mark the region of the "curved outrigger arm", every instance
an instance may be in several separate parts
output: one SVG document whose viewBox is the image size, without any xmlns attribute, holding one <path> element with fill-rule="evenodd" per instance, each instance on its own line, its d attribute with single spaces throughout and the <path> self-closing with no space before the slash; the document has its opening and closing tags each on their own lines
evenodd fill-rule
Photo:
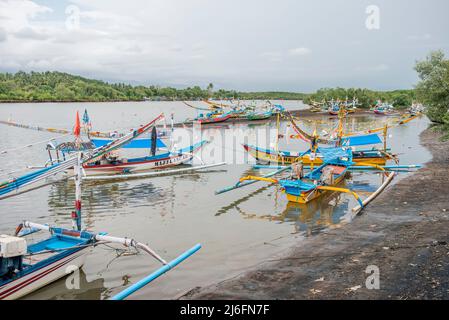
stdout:
<svg viewBox="0 0 449 320">
<path fill-rule="evenodd" d="M 328 186 L 317 186 L 318 191 L 319 190 L 323 190 L 339 192 L 344 193 L 352 194 L 358 202 L 362 209 L 364 207 L 363 203 L 359 195 L 355 192 L 349 189 L 345 188 L 336 187 Z"/>
<path fill-rule="evenodd" d="M 239 178 L 239 183 L 241 183 L 245 181 L 262 181 L 272 183 L 276 183 L 280 182 L 276 179 L 264 177 L 252 176 L 246 176 L 248 177 L 244 177 L 240 179 Z"/>
<path fill-rule="evenodd" d="M 86 236 L 87 235 L 97 241 L 100 241 L 106 243 L 115 243 L 120 244 L 126 247 L 132 247 L 143 250 L 152 256 L 164 265 L 168 263 L 161 257 L 152 249 L 148 245 L 138 242 L 131 238 L 109 236 L 102 233 L 96 234 L 85 231 L 70 230 L 66 229 L 52 227 L 48 225 L 44 225 L 27 221 L 25 221 L 16 228 L 15 235 L 20 236 L 28 235 L 35 232 L 40 231 L 47 231 L 53 234 L 57 229 L 64 234 L 72 236 L 76 236 L 80 237 L 82 235 Z M 26 228 L 30 230 L 30 232 L 22 232 L 22 228 Z"/>
<path fill-rule="evenodd" d="M 397 156 L 397 155 L 387 152 L 383 150 L 378 150 L 380 153 L 387 157 L 391 158 L 396 164 L 397 165 L 399 165 L 399 160 Z"/>
</svg>

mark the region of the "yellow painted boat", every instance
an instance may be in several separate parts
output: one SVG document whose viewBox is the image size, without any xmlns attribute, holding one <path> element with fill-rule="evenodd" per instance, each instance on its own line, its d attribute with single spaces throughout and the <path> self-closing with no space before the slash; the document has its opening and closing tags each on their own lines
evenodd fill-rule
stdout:
<svg viewBox="0 0 449 320">
<path fill-rule="evenodd" d="M 302 179 L 298 185 L 299 180 L 281 180 L 280 183 L 284 189 L 283 191 L 286 195 L 288 201 L 296 203 L 305 204 L 311 201 L 332 190 L 326 189 L 320 189 L 312 187 L 314 183 L 313 179 Z M 326 168 L 331 168 L 334 178 L 332 186 L 335 186 L 342 182 L 346 175 L 347 171 L 347 167 L 344 166 L 326 165 L 319 167 L 316 171 L 320 173 Z M 337 189 L 339 188 L 331 187 Z"/>
<path fill-rule="evenodd" d="M 301 154 L 287 151 L 281 151 L 277 152 L 269 149 L 265 149 L 245 144 L 243 146 L 246 151 L 259 162 L 287 165 L 300 161 Z M 369 163 L 377 165 L 385 165 L 388 160 L 392 160 L 394 158 L 391 154 L 380 151 L 376 149 L 367 150 L 353 151 L 353 160 L 355 164 L 363 162 L 364 163 Z M 302 161 L 304 165 L 319 165 L 323 164 L 323 159 L 319 156 L 312 161 L 308 155 L 302 156 Z"/>
</svg>

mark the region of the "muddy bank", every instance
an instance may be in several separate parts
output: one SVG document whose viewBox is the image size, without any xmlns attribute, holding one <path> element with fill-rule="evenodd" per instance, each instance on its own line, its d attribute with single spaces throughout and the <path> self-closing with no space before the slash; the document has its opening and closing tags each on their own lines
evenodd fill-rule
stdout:
<svg viewBox="0 0 449 320">
<path fill-rule="evenodd" d="M 449 299 L 449 198 L 447 189 L 449 184 L 449 142 L 439 142 L 437 134 L 428 129 L 420 135 L 422 145 L 431 151 L 433 158 L 425 167 L 409 177 L 388 188 L 358 217 L 351 223 L 339 229 L 335 229 L 303 240 L 290 254 L 280 260 L 264 262 L 256 268 L 237 277 L 205 288 L 196 288 L 181 297 L 183 299 Z M 378 266 L 380 273 L 380 290 L 368 290 L 365 286 L 367 275 L 366 268 L 371 265 Z"/>
</svg>

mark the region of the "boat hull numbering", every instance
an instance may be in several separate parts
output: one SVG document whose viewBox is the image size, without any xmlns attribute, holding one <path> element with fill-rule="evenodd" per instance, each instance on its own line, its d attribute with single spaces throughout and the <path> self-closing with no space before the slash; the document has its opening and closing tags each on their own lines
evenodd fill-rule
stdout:
<svg viewBox="0 0 449 320">
<path fill-rule="evenodd" d="M 114 174 L 119 173 L 123 173 L 140 172 L 157 169 L 162 169 L 182 164 L 188 162 L 193 159 L 193 154 L 182 154 L 180 155 L 170 155 L 162 156 L 156 159 L 146 160 L 143 157 L 140 161 L 136 159 L 131 162 L 121 163 L 117 164 L 93 165 L 84 165 L 83 168 L 87 176 L 93 175 Z"/>
</svg>

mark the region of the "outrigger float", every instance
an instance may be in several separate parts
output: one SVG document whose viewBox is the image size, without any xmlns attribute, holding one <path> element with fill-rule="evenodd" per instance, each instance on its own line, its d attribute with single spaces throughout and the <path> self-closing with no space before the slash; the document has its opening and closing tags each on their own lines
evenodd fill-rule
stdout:
<svg viewBox="0 0 449 320">
<path fill-rule="evenodd" d="M 75 202 L 75 209 L 72 213 L 72 229 L 51 226 L 25 221 L 19 225 L 12 236 L 0 235 L 0 299 L 15 299 L 20 298 L 61 278 L 83 266 L 85 255 L 92 247 L 108 243 L 112 243 L 143 250 L 160 262 L 163 266 L 140 281 L 116 295 L 111 299 L 120 300 L 127 297 L 163 274 L 169 271 L 196 252 L 202 247 L 199 243 L 173 260 L 168 262 L 147 245 L 130 238 L 109 236 L 105 233 L 96 233 L 82 229 L 81 204 L 81 190 L 82 164 L 88 162 L 124 145 L 154 127 L 162 115 L 149 123 L 123 137 L 91 151 L 79 152 L 71 158 L 44 170 L 40 170 L 22 180 L 1 184 L 0 194 L 4 194 L 23 187 L 27 184 L 35 183 L 50 173 L 54 175 L 62 172 L 70 166 L 74 166 L 74 173 L 76 193 Z M 49 232 L 49 237 L 30 245 L 26 242 L 26 236 L 41 231 Z M 76 125 L 74 130 L 79 144 L 80 126 Z"/>
</svg>

